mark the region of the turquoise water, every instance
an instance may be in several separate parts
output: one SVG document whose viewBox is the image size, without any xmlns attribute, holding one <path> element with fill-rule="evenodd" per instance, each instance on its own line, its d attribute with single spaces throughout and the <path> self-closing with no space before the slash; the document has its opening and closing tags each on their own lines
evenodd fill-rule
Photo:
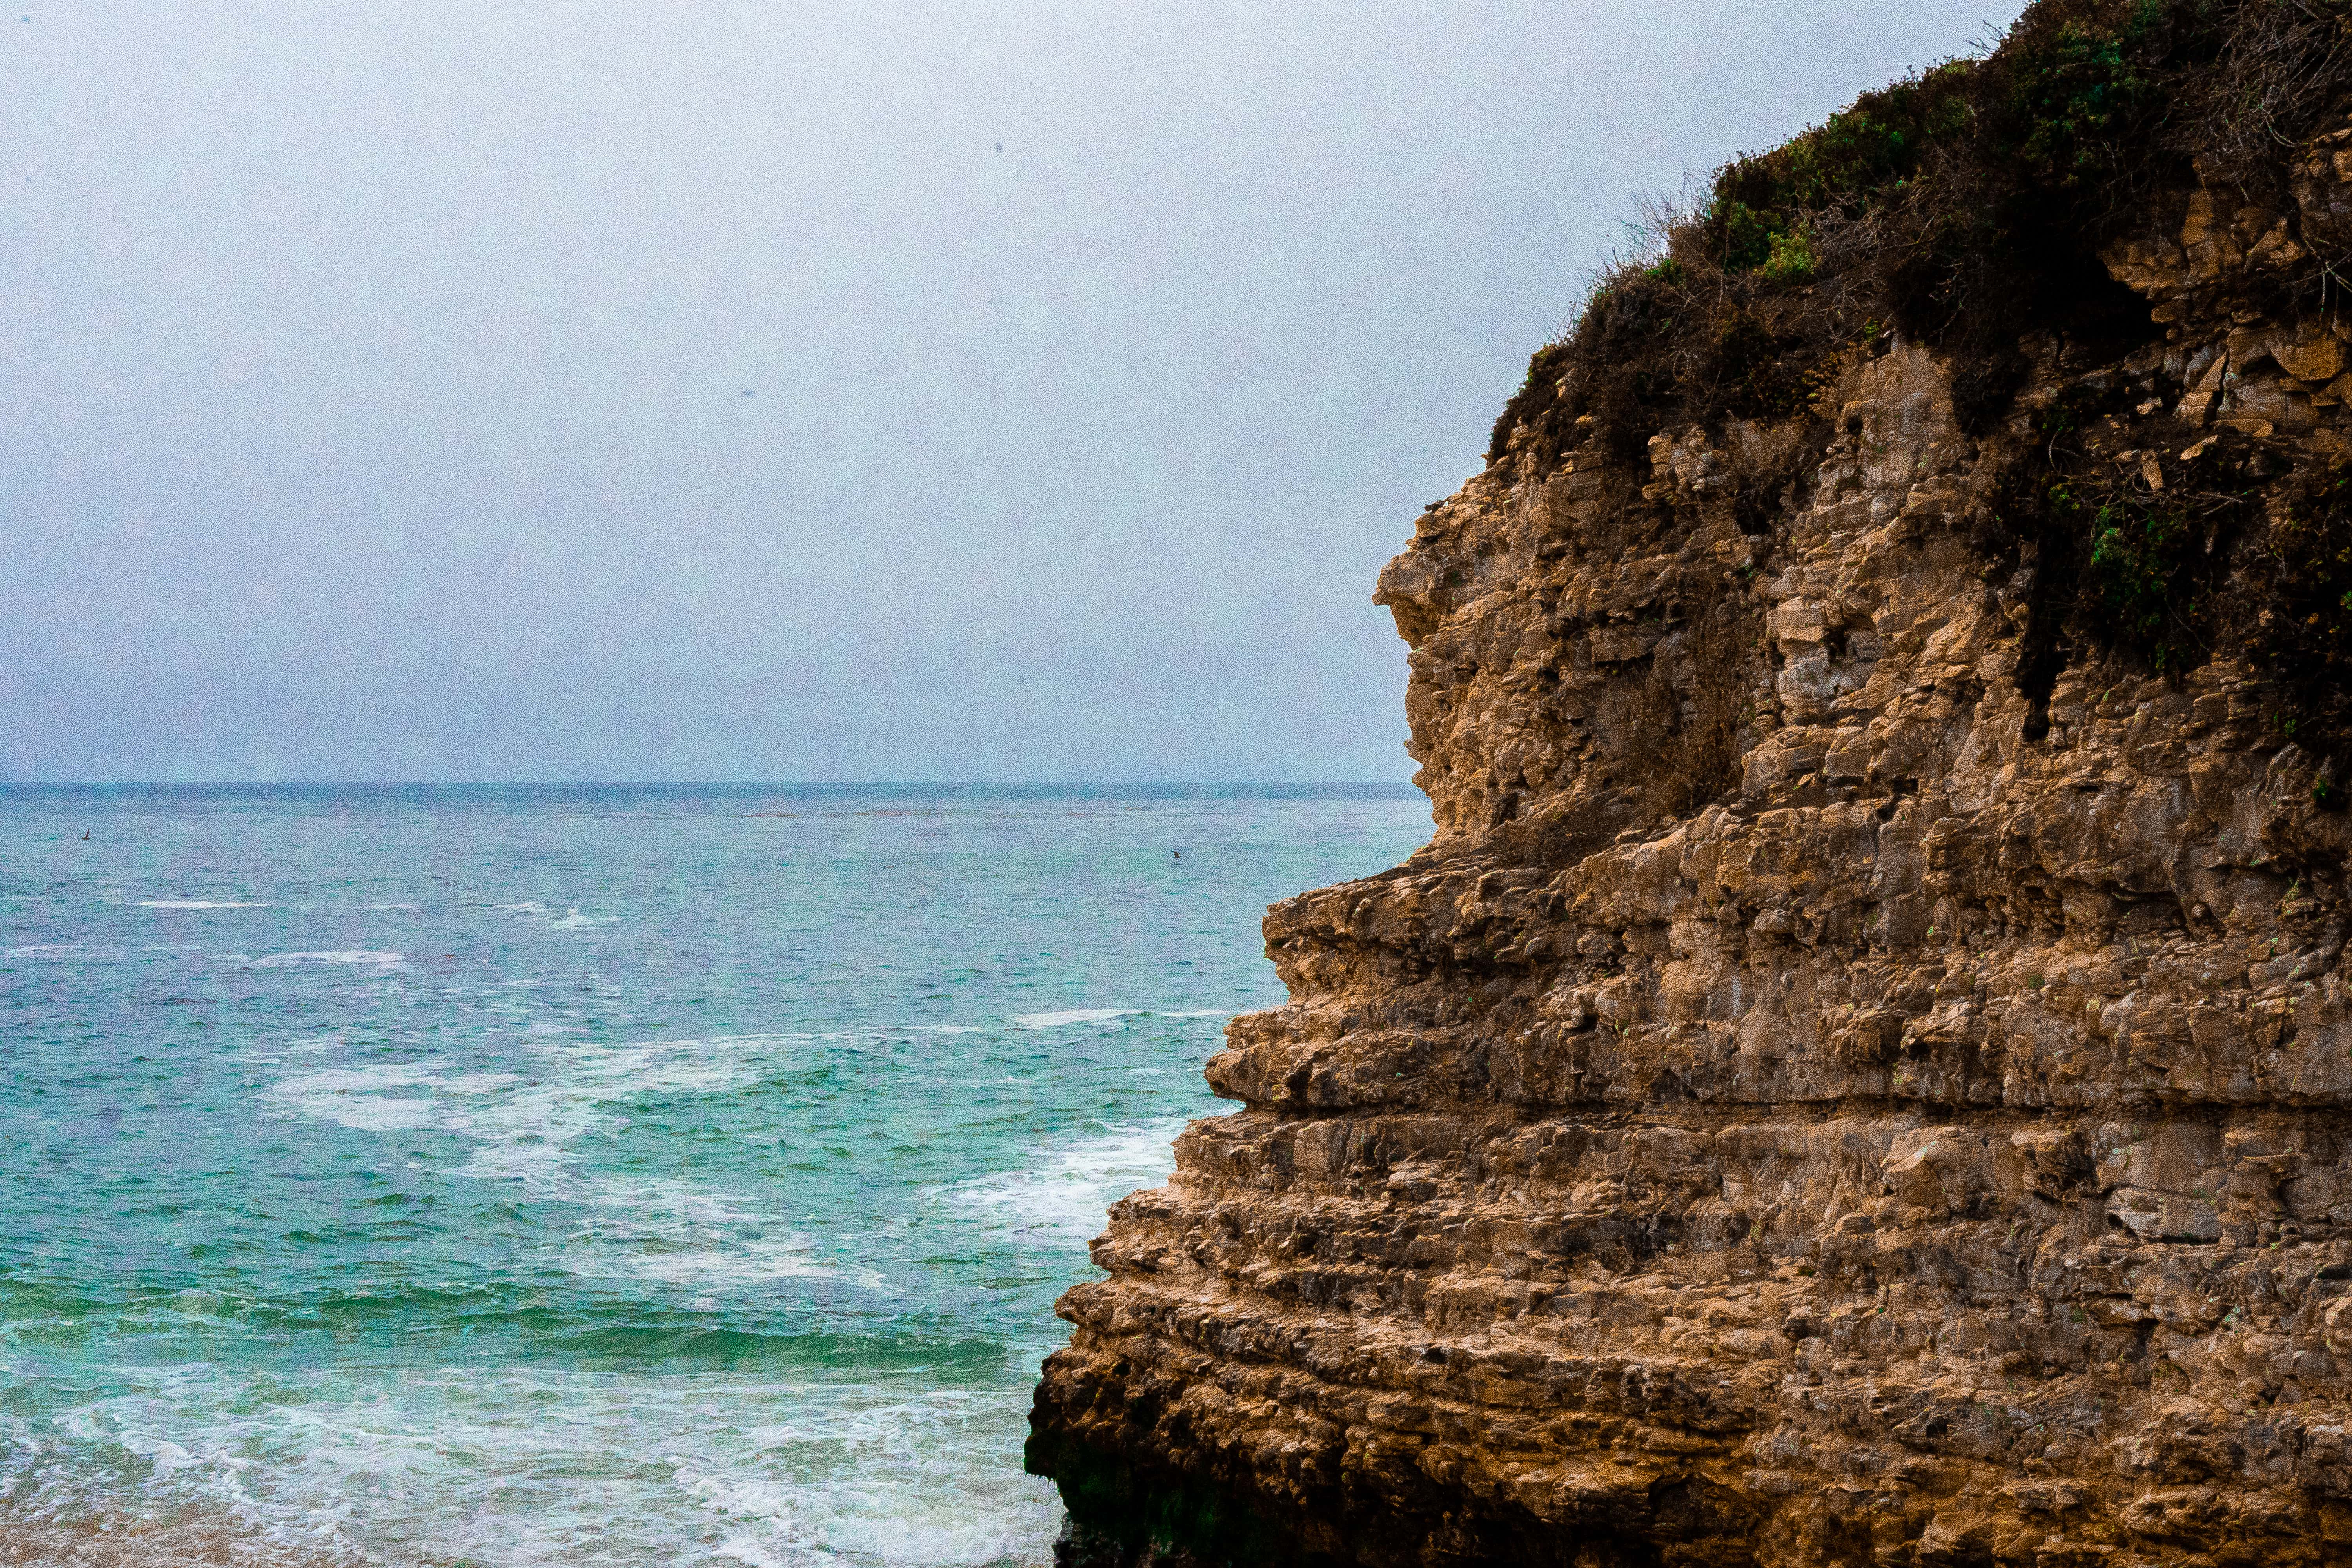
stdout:
<svg viewBox="0 0 2352 1568">
<path fill-rule="evenodd" d="M 1043 1563 L 1059 1519 L 1049 1487 L 1018 1471 L 1034 1367 L 1062 1336 L 1050 1302 L 1079 1278 L 1108 1202 L 1163 1177 L 1182 1120 L 1219 1109 L 1198 1076 L 1227 1016 L 1281 999 L 1257 931 L 1268 900 L 1394 864 L 1427 836 L 1426 804 L 1405 790 L 553 789 L 0 790 L 0 1560 L 100 1561 L 109 1542 L 220 1563 L 960 1564 Z"/>
</svg>

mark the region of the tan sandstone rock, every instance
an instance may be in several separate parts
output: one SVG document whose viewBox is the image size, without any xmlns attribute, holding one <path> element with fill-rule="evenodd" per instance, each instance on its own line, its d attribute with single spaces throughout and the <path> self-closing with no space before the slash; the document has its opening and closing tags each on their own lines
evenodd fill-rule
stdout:
<svg viewBox="0 0 2352 1568">
<path fill-rule="evenodd" d="M 2294 163 L 2299 217 L 2187 199 L 2176 244 L 2137 244 L 2107 254 L 2149 303 L 2149 342 L 2094 373 L 2042 351 L 2004 435 L 1979 439 L 1958 423 L 1950 363 L 1898 339 L 1853 363 L 1816 405 L 1833 412 L 1766 532 L 1745 532 L 1723 479 L 1773 434 L 1754 425 L 1662 430 L 1633 464 L 1582 427 L 1555 457 L 1528 434 L 1421 521 L 1378 584 L 1411 649 L 1411 740 L 1436 836 L 1404 866 L 1297 898 L 1265 923 L 1290 1001 L 1234 1022 L 1209 1081 L 1244 1108 L 1187 1131 L 1167 1185 L 1125 1199 L 1093 1252 L 1106 1275 L 1061 1304 L 1071 1343 L 1047 1363 L 1031 1454 L 1072 1504 L 1070 1561 L 2121 1566 L 2352 1563 L 2352 1024 L 2342 965 L 2344 818 L 2317 809 L 2312 763 L 2266 723 L 2263 681 L 2241 659 L 2158 674 L 2092 652 L 2074 657 L 2041 695 L 2022 688 L 2027 578 L 1987 553 L 2003 441 L 2037 441 L 2035 408 L 2095 373 L 2144 411 L 2116 418 L 2116 470 L 2160 489 L 2204 483 L 2200 431 L 2283 454 L 2275 467 L 2345 450 L 2342 339 L 2326 321 L 2240 321 L 2261 268 L 2333 230 L 2352 239 L 2352 141 L 2315 142 Z M 1150 1514 L 1160 1545 L 1114 1545 L 1121 1519 Z"/>
</svg>

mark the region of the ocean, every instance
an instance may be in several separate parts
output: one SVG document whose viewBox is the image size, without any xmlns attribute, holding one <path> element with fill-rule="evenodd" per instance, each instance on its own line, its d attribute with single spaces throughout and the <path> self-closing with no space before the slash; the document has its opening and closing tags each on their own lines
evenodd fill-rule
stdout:
<svg viewBox="0 0 2352 1568">
<path fill-rule="evenodd" d="M 1404 787 L 1038 788 L 751 787 L 0 789 L 0 1561 L 16 1563 L 1026 1565 L 1048 1561 L 1059 1505 L 1019 1464 L 1036 1364 L 1065 1335 L 1050 1304 L 1080 1279 L 1108 1202 L 1164 1177 L 1183 1121 L 1222 1110 L 1199 1076 L 1227 1016 L 1282 1000 L 1257 928 L 1268 901 L 1395 864 L 1429 836 L 1426 802 Z"/>
</svg>

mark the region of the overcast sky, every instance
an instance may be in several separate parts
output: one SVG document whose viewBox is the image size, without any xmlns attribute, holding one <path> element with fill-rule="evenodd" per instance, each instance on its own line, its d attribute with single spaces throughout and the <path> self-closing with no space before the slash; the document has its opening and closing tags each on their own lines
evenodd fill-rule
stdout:
<svg viewBox="0 0 2352 1568">
<path fill-rule="evenodd" d="M 1985 39 L 2020 8 L 1972 0 L 1504 4 L 803 4 L 637 3 L 34 5 L 0 31 L 0 779 L 1401 780 L 1404 649 L 1368 595 L 1422 508 L 1478 468 L 1492 419 L 1641 192 L 1787 136 L 1871 86 Z"/>
</svg>

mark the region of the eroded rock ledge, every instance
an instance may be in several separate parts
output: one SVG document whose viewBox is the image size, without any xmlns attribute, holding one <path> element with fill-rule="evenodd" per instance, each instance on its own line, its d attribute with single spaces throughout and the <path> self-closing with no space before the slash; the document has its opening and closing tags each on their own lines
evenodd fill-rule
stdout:
<svg viewBox="0 0 2352 1568">
<path fill-rule="evenodd" d="M 2171 193 L 2159 230 L 2105 251 L 2150 318 L 2138 341 L 2090 353 L 2062 331 L 2026 335 L 2014 399 L 1973 435 L 1954 412 L 1955 355 L 1895 331 L 1872 338 L 1797 416 L 1664 427 L 1632 461 L 1589 415 L 1561 436 L 1520 425 L 1485 471 L 1427 515 L 1379 587 L 1413 651 L 1408 708 L 1437 837 L 1402 868 L 1277 905 L 1265 931 L 1291 1001 L 1235 1023 L 1208 1077 L 1245 1109 L 1186 1131 L 1170 1184 L 1119 1203 L 1037 1395 L 1031 1467 L 1059 1479 L 1073 1517 L 1064 1563 L 2315 1564 L 2352 1557 L 2352 1045 L 2342 973 L 2347 834 L 2328 755 L 2284 733 L 2282 678 L 2215 631 L 2189 668 L 2048 627 L 2055 546 L 2019 551 L 2004 514 L 2064 408 L 2079 489 L 2095 469 L 2138 497 L 2234 497 L 2200 583 L 2231 621 L 2275 609 L 2270 571 L 2352 449 L 2350 325 L 2317 311 L 2287 315 L 2256 284 L 2284 247 L 2324 247 L 2352 195 L 2351 121 L 2331 125 L 2289 152 L 2294 204 L 2269 209 L 2205 187 Z M 1759 512 L 1737 493 L 1774 444 L 1801 446 L 1786 487 Z"/>
</svg>

